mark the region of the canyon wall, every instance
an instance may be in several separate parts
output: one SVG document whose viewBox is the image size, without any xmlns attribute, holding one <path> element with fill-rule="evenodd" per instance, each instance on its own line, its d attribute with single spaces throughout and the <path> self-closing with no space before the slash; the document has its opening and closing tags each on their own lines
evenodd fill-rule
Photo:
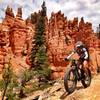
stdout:
<svg viewBox="0 0 100 100">
<path fill-rule="evenodd" d="M 55 78 L 60 77 L 64 75 L 64 72 L 68 63 L 69 62 L 65 62 L 64 59 L 74 47 L 74 44 L 78 41 L 80 40 L 84 42 L 89 48 L 89 49 L 91 56 L 90 55 L 91 61 L 91 66 L 92 64 L 91 71 L 96 74 L 97 66 L 100 66 L 100 61 L 99 63 L 100 57 L 100 40 L 96 37 L 94 31 L 93 33 L 92 24 L 89 22 L 85 22 L 83 16 L 80 20 L 77 18 L 72 19 L 74 20 L 69 20 L 60 12 L 62 11 L 60 11 L 56 13 L 52 13 L 50 19 L 46 18 L 45 24 L 46 34 L 47 50 L 49 62 L 53 73 L 52 74 L 52 78 Z M 23 20 L 22 17 L 22 9 L 20 8 L 18 8 L 16 16 L 14 14 L 12 8 L 8 6 L 5 12 L 5 17 L 0 25 L 0 72 L 2 72 L 3 67 L 9 62 L 9 58 L 15 72 L 16 71 L 18 73 L 22 70 L 27 69 L 25 68 L 30 68 L 30 64 L 29 59 L 31 51 L 32 45 L 32 40 L 35 33 L 35 24 L 32 24 L 31 19 Z"/>
<path fill-rule="evenodd" d="M 5 17 L 2 22 L 1 24 L 0 22 L 0 72 L 2 72 L 3 67 L 7 65 L 6 64 L 10 61 L 11 65 L 12 64 L 14 71 L 19 73 L 20 70 L 22 69 L 22 70 L 26 68 L 27 68 L 31 67 L 27 64 L 27 60 L 26 60 L 28 56 L 31 52 L 32 44 L 32 39 L 34 35 L 34 28 L 35 28 L 33 24 L 32 26 L 31 20 L 28 20 L 26 21 L 22 19 L 22 8 L 18 8 L 16 16 L 14 14 L 12 8 L 8 6 L 5 12 Z"/>
<path fill-rule="evenodd" d="M 56 13 L 52 13 L 50 18 L 48 22 L 48 26 L 46 30 L 48 30 L 46 35 L 48 46 L 48 53 L 49 59 L 51 66 L 51 67 L 53 71 L 53 76 L 56 77 L 63 76 L 64 73 L 62 73 L 66 70 L 67 62 L 64 61 L 64 59 L 74 47 L 74 44 L 78 41 L 83 41 L 83 42 L 89 49 L 91 62 L 91 66 L 90 68 L 93 73 L 96 73 L 97 71 L 97 65 L 99 65 L 100 67 L 99 59 L 100 61 L 100 48 L 99 46 L 100 40 L 96 38 L 94 31 L 93 33 L 92 24 L 89 22 L 85 22 L 83 17 L 82 17 L 79 22 L 78 18 L 74 18 L 73 20 L 68 20 L 67 17 L 64 17 L 64 14 L 60 13 L 62 12 L 60 11 Z"/>
</svg>

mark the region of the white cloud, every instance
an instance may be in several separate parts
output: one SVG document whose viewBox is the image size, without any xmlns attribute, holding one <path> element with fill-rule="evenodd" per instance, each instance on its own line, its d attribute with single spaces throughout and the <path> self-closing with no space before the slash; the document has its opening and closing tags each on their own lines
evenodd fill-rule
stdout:
<svg viewBox="0 0 100 100">
<path fill-rule="evenodd" d="M 60 10 L 69 18 L 71 18 L 71 19 L 77 16 L 78 18 L 79 16 L 79 18 L 83 16 L 84 17 L 86 21 L 90 21 L 94 24 L 92 25 L 95 26 L 100 23 L 100 5 L 99 7 L 100 3 L 100 0 L 45 0 L 46 1 L 47 11 L 48 16 L 50 17 L 51 13 L 52 12 L 56 12 Z M 6 9 L 5 8 L 8 4 L 13 5 L 14 10 L 18 9 L 17 8 L 17 6 L 22 6 L 23 8 L 23 17 L 26 18 L 33 12 L 38 11 L 40 8 L 41 10 L 41 5 L 43 1 L 43 0 L 2 0 L 2 3 L 0 3 L 0 18 L 3 17 L 4 17 L 4 11 L 3 13 L 2 9 Z"/>
</svg>

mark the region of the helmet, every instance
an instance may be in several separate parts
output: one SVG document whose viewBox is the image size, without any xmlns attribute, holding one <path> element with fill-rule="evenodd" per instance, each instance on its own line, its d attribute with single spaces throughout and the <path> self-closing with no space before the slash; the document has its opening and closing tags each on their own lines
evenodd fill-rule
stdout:
<svg viewBox="0 0 100 100">
<path fill-rule="evenodd" d="M 78 41 L 75 45 L 76 48 L 80 47 L 84 45 L 82 41 Z"/>
</svg>

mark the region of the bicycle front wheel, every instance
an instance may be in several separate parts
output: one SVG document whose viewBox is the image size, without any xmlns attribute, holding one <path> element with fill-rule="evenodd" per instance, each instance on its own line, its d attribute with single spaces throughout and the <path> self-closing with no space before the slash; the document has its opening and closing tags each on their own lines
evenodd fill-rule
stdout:
<svg viewBox="0 0 100 100">
<path fill-rule="evenodd" d="M 66 74 L 65 72 L 64 81 L 64 85 L 66 92 L 70 93 L 69 94 L 75 91 L 76 86 L 77 82 L 75 71 L 76 70 L 71 69 L 73 68 L 68 68 Z"/>
</svg>

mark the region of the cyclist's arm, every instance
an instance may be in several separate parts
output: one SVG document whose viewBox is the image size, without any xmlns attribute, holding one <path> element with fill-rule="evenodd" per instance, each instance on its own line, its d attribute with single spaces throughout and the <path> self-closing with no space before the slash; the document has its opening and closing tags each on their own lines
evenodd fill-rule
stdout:
<svg viewBox="0 0 100 100">
<path fill-rule="evenodd" d="M 75 53 L 73 51 L 71 54 L 67 56 L 67 60 L 68 59 Z"/>
<path fill-rule="evenodd" d="M 68 55 L 67 58 L 68 59 L 73 55 L 75 54 L 73 53 L 76 53 L 75 49 L 71 52 L 72 53 Z"/>
</svg>

